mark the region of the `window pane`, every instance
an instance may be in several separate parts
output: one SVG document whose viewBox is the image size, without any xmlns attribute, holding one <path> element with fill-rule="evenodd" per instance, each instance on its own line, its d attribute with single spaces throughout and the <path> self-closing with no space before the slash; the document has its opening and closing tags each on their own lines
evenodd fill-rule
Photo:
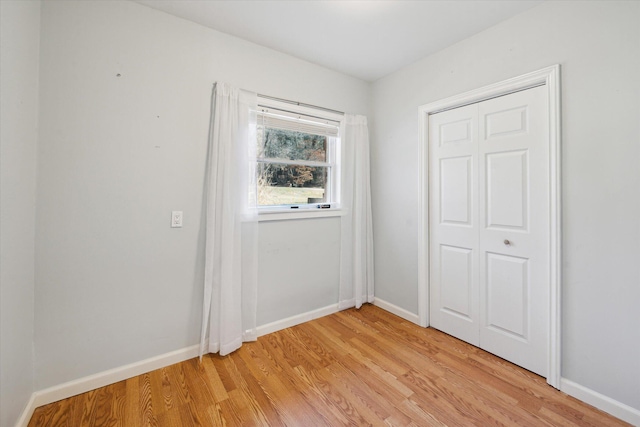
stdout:
<svg viewBox="0 0 640 427">
<path fill-rule="evenodd" d="M 257 151 L 258 157 L 288 160 L 297 160 L 327 162 L 327 157 L 326 153 L 327 147 L 327 137 L 323 136 L 294 131 L 258 126 Z"/>
<path fill-rule="evenodd" d="M 258 168 L 258 206 L 281 205 L 292 205 L 314 203 L 324 203 L 326 199 L 325 190 L 327 179 L 327 167 L 313 167 L 298 165 L 288 165 L 273 163 L 259 163 Z"/>
</svg>

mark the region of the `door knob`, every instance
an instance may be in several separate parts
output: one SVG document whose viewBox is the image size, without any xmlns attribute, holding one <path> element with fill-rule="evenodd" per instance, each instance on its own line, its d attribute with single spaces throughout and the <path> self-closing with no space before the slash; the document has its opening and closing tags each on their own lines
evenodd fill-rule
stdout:
<svg viewBox="0 0 640 427">
<path fill-rule="evenodd" d="M 511 242 L 507 239 L 505 239 L 503 243 L 507 246 L 511 245 Z"/>
</svg>

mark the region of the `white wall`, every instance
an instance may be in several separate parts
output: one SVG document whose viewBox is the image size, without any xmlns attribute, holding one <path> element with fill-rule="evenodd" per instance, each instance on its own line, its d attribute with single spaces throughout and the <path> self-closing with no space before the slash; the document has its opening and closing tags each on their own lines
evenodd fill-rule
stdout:
<svg viewBox="0 0 640 427">
<path fill-rule="evenodd" d="M 36 256 L 36 390 L 196 344 L 198 340 L 201 313 L 203 256 L 202 199 L 212 83 L 219 80 L 260 93 L 349 112 L 368 113 L 370 87 L 367 83 L 197 25 L 132 2 L 44 2 L 42 6 L 41 99 Z M 296 266 L 310 265 L 309 259 L 326 259 L 324 269 L 292 272 L 263 263 L 258 319 L 265 323 L 337 302 L 338 273 L 337 240 L 339 220 L 321 219 L 259 225 L 264 259 Z M 184 210 L 184 228 L 174 230 L 169 227 L 170 210 Z M 285 299 L 285 294 L 291 290 L 310 290 L 298 300 Z M 299 245 L 306 238 L 318 244 Z"/>
<path fill-rule="evenodd" d="M 0 1 L 0 89 L 1 93 L 0 120 L 0 184 L 0 329 L 0 426 L 14 425 L 33 392 L 34 276 L 35 210 L 36 200 L 36 160 L 38 129 L 38 84 L 40 17 L 40 2 Z"/>
<path fill-rule="evenodd" d="M 258 286 L 258 302 L 257 325 L 264 325 L 272 322 L 334 304 L 338 301 L 339 266 L 340 248 L 340 217 L 313 220 L 313 225 L 309 226 L 309 220 L 279 221 L 260 223 L 259 248 L 260 254 L 259 273 L 270 280 L 260 280 Z M 304 257 L 298 256 L 302 250 Z"/>
<path fill-rule="evenodd" d="M 417 314 L 418 150 L 418 106 L 557 63 L 562 65 L 563 181 L 563 341 L 562 376 L 635 408 L 640 408 L 640 197 L 640 9 L 639 2 L 595 2 L 548 2 L 375 82 L 373 86 L 373 125 L 372 169 L 373 207 L 376 259 L 376 296 Z"/>
</svg>

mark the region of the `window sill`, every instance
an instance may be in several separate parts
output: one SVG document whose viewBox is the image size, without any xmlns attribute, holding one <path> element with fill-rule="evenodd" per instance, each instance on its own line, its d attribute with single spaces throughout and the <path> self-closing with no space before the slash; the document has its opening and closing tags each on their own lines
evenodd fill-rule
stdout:
<svg viewBox="0 0 640 427">
<path fill-rule="evenodd" d="M 337 217 L 345 215 L 345 210 L 335 208 L 333 209 L 301 209 L 297 210 L 293 209 L 286 210 L 282 209 L 278 209 L 262 211 L 259 213 L 258 220 L 259 222 L 268 221 L 281 221 L 286 220 L 309 219 L 314 218 Z"/>
</svg>

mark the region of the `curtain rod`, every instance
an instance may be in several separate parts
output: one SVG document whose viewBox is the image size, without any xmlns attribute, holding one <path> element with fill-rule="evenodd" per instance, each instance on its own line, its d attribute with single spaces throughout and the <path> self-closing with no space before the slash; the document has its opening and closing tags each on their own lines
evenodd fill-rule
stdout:
<svg viewBox="0 0 640 427">
<path fill-rule="evenodd" d="M 288 100 L 261 94 L 257 94 L 258 97 L 272 100 L 304 107 L 308 107 L 338 114 L 345 115 L 345 113 L 340 111 L 335 110 L 304 103 Z"/>
</svg>

